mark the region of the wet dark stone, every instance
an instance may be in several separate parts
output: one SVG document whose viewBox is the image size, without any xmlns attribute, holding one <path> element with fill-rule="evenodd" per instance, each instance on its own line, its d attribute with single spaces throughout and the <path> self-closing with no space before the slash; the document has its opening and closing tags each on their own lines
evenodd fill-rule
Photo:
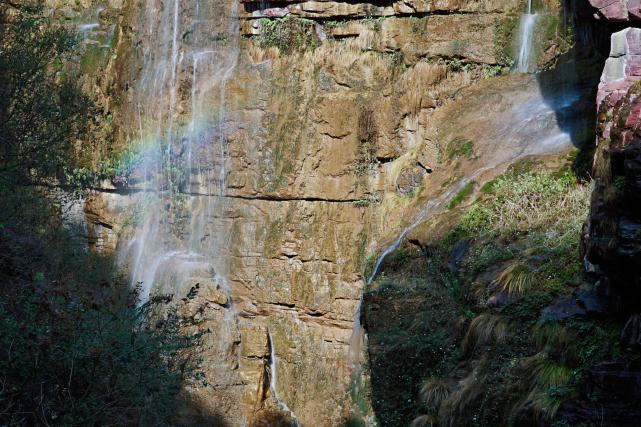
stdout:
<svg viewBox="0 0 641 427">
<path fill-rule="evenodd" d="M 583 318 L 587 317 L 587 310 L 583 307 L 580 306 L 575 298 L 567 298 L 557 302 L 556 304 L 545 308 L 542 312 L 540 317 L 542 321 L 557 321 L 575 318 Z"/>
<path fill-rule="evenodd" d="M 461 261 L 465 256 L 470 246 L 470 242 L 467 240 L 459 240 L 455 245 L 450 254 L 448 265 L 450 271 L 454 272 L 458 271 L 459 265 Z"/>
<path fill-rule="evenodd" d="M 621 336 L 621 343 L 625 346 L 631 348 L 641 348 L 641 314 L 633 314 L 626 323 L 623 329 Z"/>
<path fill-rule="evenodd" d="M 607 298 L 595 291 L 588 290 L 580 288 L 574 291 L 574 296 L 578 305 L 584 309 L 589 316 L 597 316 L 606 315 L 609 310 L 609 306 Z"/>
<path fill-rule="evenodd" d="M 602 362 L 594 365 L 585 371 L 583 383 L 577 398 L 563 403 L 558 411 L 556 420 L 562 420 L 572 426 L 600 426 L 609 427 L 618 426 L 622 427 L 639 426 L 641 419 L 641 372 L 637 370 L 631 370 L 629 366 L 623 363 L 613 362 Z"/>
</svg>

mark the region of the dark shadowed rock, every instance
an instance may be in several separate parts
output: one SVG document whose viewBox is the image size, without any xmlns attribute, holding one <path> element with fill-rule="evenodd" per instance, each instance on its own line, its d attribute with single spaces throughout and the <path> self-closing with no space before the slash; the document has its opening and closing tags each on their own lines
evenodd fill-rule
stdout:
<svg viewBox="0 0 641 427">
<path fill-rule="evenodd" d="M 590 426 L 638 426 L 641 418 L 641 372 L 631 369 L 625 364 L 614 362 L 602 362 L 593 366 L 585 372 L 585 378 L 578 397 L 562 404 L 557 415 L 557 420 L 562 420 L 573 426 L 581 425 Z"/>
<path fill-rule="evenodd" d="M 621 336 L 621 341 L 623 345 L 630 347 L 637 348 L 641 347 L 641 314 L 633 314 L 626 323 L 623 329 Z"/>
</svg>

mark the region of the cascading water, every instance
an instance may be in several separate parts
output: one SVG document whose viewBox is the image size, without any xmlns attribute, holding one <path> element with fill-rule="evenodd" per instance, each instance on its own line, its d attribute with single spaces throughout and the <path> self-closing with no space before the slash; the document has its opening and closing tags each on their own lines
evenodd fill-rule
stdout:
<svg viewBox="0 0 641 427">
<path fill-rule="evenodd" d="M 226 172 L 226 145 L 224 136 L 227 124 L 224 106 L 226 82 L 235 66 L 238 53 L 238 28 L 234 10 L 221 12 L 215 8 L 201 8 L 199 0 L 173 0 L 162 6 L 154 2 L 147 3 L 142 20 L 146 25 L 143 41 L 144 65 L 139 85 L 136 89 L 138 129 L 137 140 L 134 147 L 139 152 L 133 176 L 128 181 L 129 186 L 147 190 L 146 199 L 138 206 L 144 210 L 142 225 L 125 249 L 123 258 L 131 262 L 131 284 L 140 287 L 140 301 L 145 302 L 153 292 L 178 293 L 189 282 L 206 278 L 213 282 L 214 271 L 221 275 L 222 265 L 214 265 L 220 250 L 212 230 L 208 229 L 213 215 L 223 209 Z M 221 16 L 227 18 L 227 26 L 221 26 Z"/>
<path fill-rule="evenodd" d="M 194 287 L 203 295 L 225 295 L 215 298 L 223 308 L 206 317 L 216 336 L 208 337 L 200 350 L 209 375 L 219 384 L 233 384 L 238 382 L 231 366 L 237 356 L 234 345 L 238 340 L 238 323 L 226 274 L 226 267 L 222 254 L 229 233 L 216 218 L 224 217 L 227 152 L 225 135 L 233 124 L 225 108 L 226 84 L 237 62 L 239 38 L 236 2 L 201 7 L 200 0 L 154 0 L 146 2 L 140 12 L 141 34 L 140 46 L 143 66 L 138 84 L 134 87 L 133 108 L 137 122 L 131 145 L 132 159 L 126 185 L 132 190 L 139 218 L 133 235 L 120 249 L 119 258 L 123 268 L 129 272 L 132 286 L 139 290 L 139 303 L 143 304 L 155 294 L 167 294 L 182 298 Z"/>
<path fill-rule="evenodd" d="M 519 31 L 519 47 L 516 65 L 516 71 L 524 73 L 530 71 L 530 61 L 533 55 L 533 48 L 532 50 L 534 29 L 538 17 L 538 13 L 532 13 L 532 0 L 528 0 L 527 13 L 522 16 L 521 19 Z"/>
<path fill-rule="evenodd" d="M 276 402 L 280 407 L 283 411 L 289 414 L 295 426 L 299 427 L 300 425 L 297 418 L 295 414 L 280 397 L 277 391 L 277 370 L 276 361 L 275 346 L 271 332 L 269 332 L 268 337 L 269 337 L 270 359 L 270 388 L 273 396 Z"/>
</svg>

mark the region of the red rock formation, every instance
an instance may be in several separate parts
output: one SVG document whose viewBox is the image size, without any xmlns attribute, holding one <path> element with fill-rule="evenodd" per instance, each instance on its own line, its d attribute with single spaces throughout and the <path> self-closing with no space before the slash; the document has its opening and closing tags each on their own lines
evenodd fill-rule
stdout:
<svg viewBox="0 0 641 427">
<path fill-rule="evenodd" d="M 641 277 L 634 267 L 641 263 L 641 212 L 638 207 L 641 193 L 641 90 L 639 61 L 641 50 L 641 30 L 631 28 L 613 34 L 611 52 L 602 76 L 597 97 L 598 106 L 597 147 L 594 166 L 595 187 L 584 239 L 584 247 L 588 270 L 597 273 L 601 290 L 609 296 L 616 311 L 631 312 L 638 306 L 638 300 L 629 297 L 638 294 Z"/>
<path fill-rule="evenodd" d="M 609 21 L 631 21 L 641 19 L 641 0 L 589 0 L 591 5 L 598 10 L 595 18 L 603 18 Z"/>
</svg>

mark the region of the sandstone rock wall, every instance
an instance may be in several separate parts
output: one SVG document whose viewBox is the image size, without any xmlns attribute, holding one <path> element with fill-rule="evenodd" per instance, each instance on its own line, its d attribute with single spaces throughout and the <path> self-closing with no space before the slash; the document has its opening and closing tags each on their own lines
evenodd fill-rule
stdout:
<svg viewBox="0 0 641 427">
<path fill-rule="evenodd" d="M 276 397 L 287 404 L 303 426 L 337 426 L 351 414 L 349 344 L 364 282 L 364 265 L 380 244 L 394 237 L 429 199 L 444 193 L 451 182 L 452 160 L 446 152 L 456 135 L 454 130 L 443 131 L 437 112 L 459 99 L 461 91 L 501 72 L 508 72 L 521 2 L 511 1 L 396 2 L 392 3 L 285 2 L 277 8 L 265 8 L 261 3 L 241 2 L 239 13 L 241 36 L 238 61 L 221 97 L 225 112 L 219 131 L 228 155 L 224 197 L 210 192 L 203 177 L 195 177 L 185 193 L 188 218 L 216 201 L 197 237 L 217 243 L 208 264 L 214 264 L 219 278 L 214 280 L 207 266 L 198 275 L 202 293 L 185 316 L 193 319 L 193 331 L 213 331 L 198 353 L 204 356 L 206 381 L 185 389 L 193 408 L 183 414 L 185 424 L 203 425 L 211 414 L 221 415 L 230 425 L 268 425 L 274 411 L 288 417 Z M 99 84 L 112 120 L 114 142 L 108 153 L 97 153 L 96 165 L 105 157 L 121 155 L 140 131 L 135 89 L 140 80 L 146 43 L 142 21 L 151 4 L 133 0 L 111 4 L 101 12 L 107 25 L 116 25 L 113 43 Z M 89 199 L 86 208 L 95 251 L 119 253 L 126 269 L 129 242 L 137 229 L 131 213 L 144 204 L 146 191 L 136 169 L 116 175 Z M 285 53 L 262 41 L 264 20 L 286 16 L 313 19 L 315 45 Z M 190 112 L 190 75 L 185 71 L 177 77 L 176 123 Z M 546 61 L 563 51 L 557 30 L 546 45 Z M 183 282 L 167 289 L 179 295 L 186 293 L 195 282 Z M 204 154 L 200 158 L 201 166 L 222 167 Z M 272 360 L 277 372 L 276 394 L 270 385 Z M 190 2 L 184 2 L 183 19 L 194 11 Z M 558 13 L 561 5 L 549 7 L 551 17 Z M 470 108 L 485 105 L 480 96 Z M 189 40 L 189 30 L 177 36 Z M 481 150 L 491 152 L 491 140 Z"/>
</svg>

